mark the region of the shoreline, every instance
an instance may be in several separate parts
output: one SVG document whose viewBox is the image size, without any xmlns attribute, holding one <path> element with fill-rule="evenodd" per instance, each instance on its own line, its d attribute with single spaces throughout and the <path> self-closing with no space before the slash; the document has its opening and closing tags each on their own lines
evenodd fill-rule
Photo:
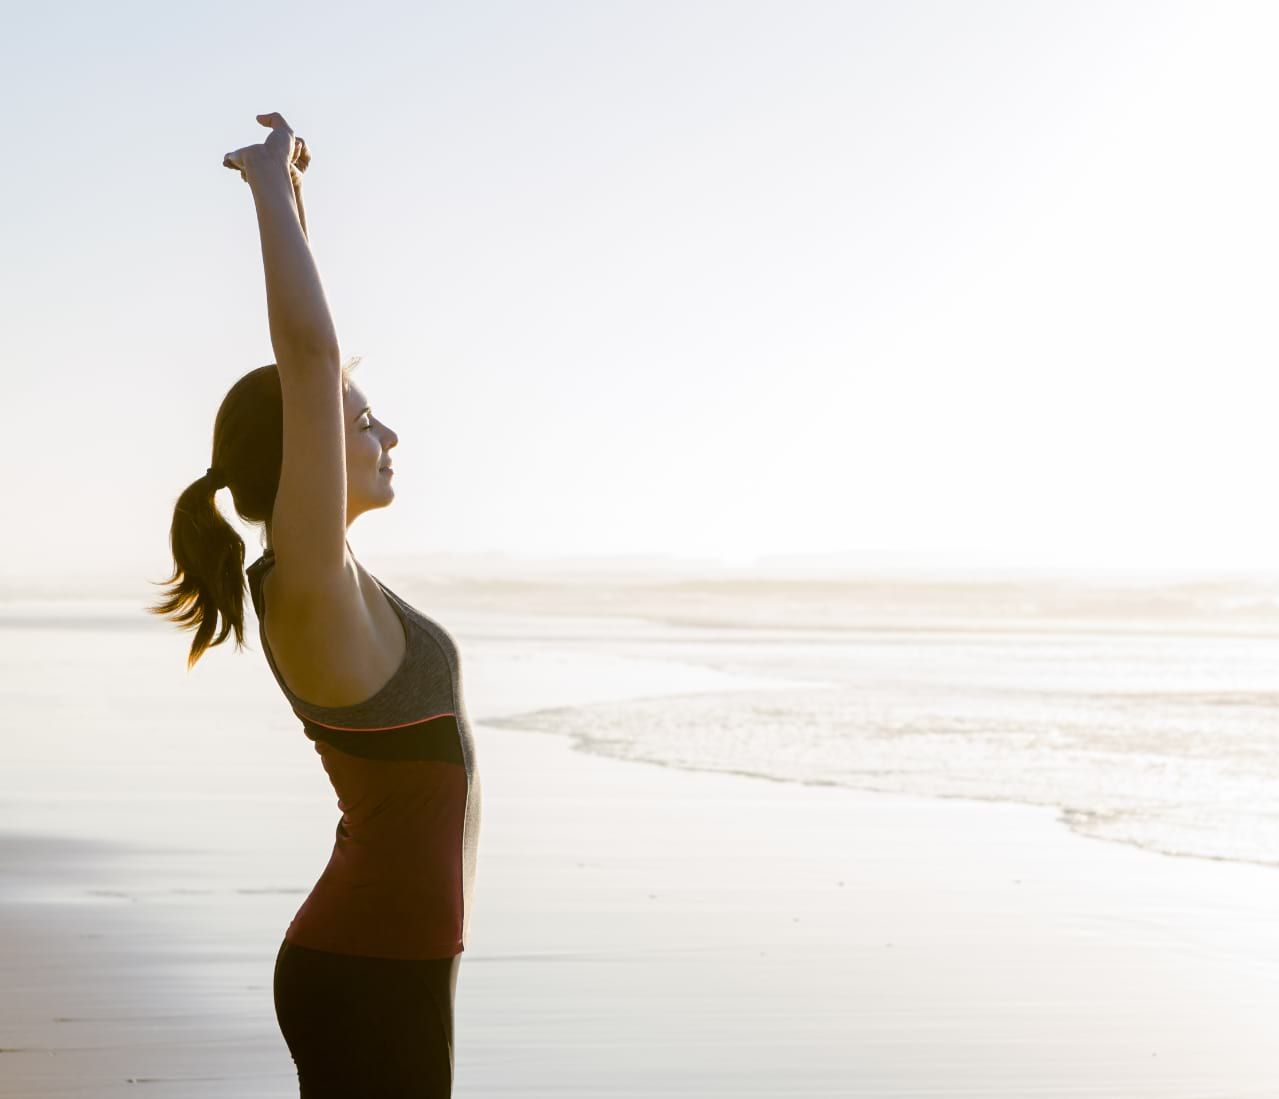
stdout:
<svg viewBox="0 0 1279 1099">
<path fill-rule="evenodd" d="M 739 769 L 702 766 L 647 757 L 616 754 L 596 745 L 597 739 L 572 732 L 558 732 L 520 723 L 520 714 L 487 721 L 493 727 L 519 731 L 535 735 L 558 736 L 570 740 L 574 750 L 590 756 L 690 773 L 734 776 L 786 785 L 814 788 L 833 788 L 855 792 L 916 799 L 950 801 L 986 805 L 1004 805 L 1054 812 L 1056 822 L 1072 835 L 1082 840 L 1126 846 L 1150 854 L 1175 859 L 1198 860 L 1279 871 L 1279 861 L 1271 862 L 1226 856 L 1172 851 L 1138 841 L 1092 834 L 1071 822 L 1070 814 L 1091 815 L 1088 810 L 1074 810 L 1066 806 L 1014 798 L 939 792 L 913 793 L 839 781 L 783 777 L 762 772 Z"/>
<path fill-rule="evenodd" d="M 575 750 L 566 736 L 476 724 L 487 799 L 472 932 L 460 971 L 456 1015 L 458 1097 L 508 1095 L 518 1075 L 521 1094 L 954 1096 L 1007 1095 L 1186 1098 L 1207 1093 L 1258 1094 L 1279 1075 L 1267 1024 L 1279 1007 L 1279 886 L 1264 868 L 1166 860 L 1113 844 L 1082 844 L 1043 807 L 914 797 L 643 766 Z M 300 900 L 284 882 L 305 876 L 305 867 L 283 868 L 277 890 L 238 888 L 236 873 L 200 894 L 146 889 L 172 860 L 169 848 L 133 846 L 128 858 L 103 863 L 105 845 L 3 835 L 3 864 L 82 895 L 86 866 L 106 867 L 123 896 L 82 896 L 78 903 L 22 902 L 0 888 L 0 977 L 9 991 L 0 1019 L 6 1042 L 0 1095 L 123 1095 L 150 1081 L 175 1098 L 297 1095 L 290 1061 L 276 1026 L 270 996 L 271 965 L 287 918 Z"/>
<path fill-rule="evenodd" d="M 576 747 L 572 733 L 505 727 L 533 711 L 777 682 L 634 647 L 635 628 L 483 614 L 439 614 L 461 642 L 484 800 L 473 918 L 459 974 L 455 1022 L 457 1099 L 580 1095 L 769 1097 L 1161 1099 L 1270 1095 L 1279 1076 L 1271 1021 L 1279 1015 L 1279 879 L 1268 866 L 1156 854 L 1121 842 L 1084 843 L 1048 806 L 956 796 L 925 797 L 620 758 Z M 283 931 L 328 860 L 339 810 L 312 748 L 257 660 L 213 661 L 196 676 L 173 664 L 174 639 L 158 630 L 122 633 L 108 663 L 88 636 L 77 658 L 74 633 L 35 630 L 14 647 L 16 736 L 7 741 L 0 844 L 0 1097 L 124 1099 L 144 1084 L 167 1099 L 296 1097 L 296 1076 L 274 1016 L 270 976 Z M 131 706 L 80 710 L 43 671 L 75 657 Z M 44 690 L 37 715 L 16 688 Z"/>
</svg>

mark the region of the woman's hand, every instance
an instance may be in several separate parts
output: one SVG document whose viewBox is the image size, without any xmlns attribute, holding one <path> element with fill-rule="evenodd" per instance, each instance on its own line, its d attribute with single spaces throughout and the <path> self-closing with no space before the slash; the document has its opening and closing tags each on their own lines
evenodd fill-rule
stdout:
<svg viewBox="0 0 1279 1099">
<path fill-rule="evenodd" d="M 304 172 L 310 161 L 310 155 L 303 139 L 296 137 L 282 115 L 273 112 L 256 116 L 258 123 L 271 128 L 271 132 L 263 143 L 240 148 L 224 156 L 223 165 L 228 168 L 240 171 L 246 182 L 252 182 L 251 177 L 254 173 L 264 169 L 270 171 L 275 166 L 288 169 L 291 180 L 298 173 Z"/>
<path fill-rule="evenodd" d="M 301 176 L 310 164 L 310 153 L 303 138 L 294 135 L 292 129 L 278 112 L 256 115 L 258 123 L 271 128 L 271 133 L 263 143 L 244 147 L 224 156 L 223 165 L 227 168 L 240 171 L 243 179 L 252 185 L 254 180 L 278 167 L 287 167 L 300 223 L 306 236 L 306 224 L 301 192 Z"/>
</svg>

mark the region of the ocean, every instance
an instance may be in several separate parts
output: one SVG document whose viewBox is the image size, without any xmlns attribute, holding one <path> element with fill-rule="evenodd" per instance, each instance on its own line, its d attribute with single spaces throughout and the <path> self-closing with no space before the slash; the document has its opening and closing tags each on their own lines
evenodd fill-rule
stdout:
<svg viewBox="0 0 1279 1099">
<path fill-rule="evenodd" d="M 468 710 L 474 723 L 567 736 L 581 751 L 668 767 L 747 774 L 783 782 L 1052 806 L 1079 835 L 1172 855 L 1279 866 L 1279 605 L 1273 582 L 1236 579 L 1184 582 L 1035 579 L 607 577 L 449 578 L 403 566 L 379 571 L 374 574 L 452 632 L 461 644 Z M 255 850 L 253 831 L 237 832 L 236 803 L 248 801 L 303 833 L 297 808 L 323 802 L 323 774 L 261 658 L 252 610 L 245 636 L 253 652 L 214 649 L 189 676 L 185 669 L 186 635 L 141 610 L 141 601 L 81 598 L 0 602 L 3 720 L 0 738 L 0 824 L 21 830 L 135 839 L 157 829 L 170 839 Z"/>
</svg>

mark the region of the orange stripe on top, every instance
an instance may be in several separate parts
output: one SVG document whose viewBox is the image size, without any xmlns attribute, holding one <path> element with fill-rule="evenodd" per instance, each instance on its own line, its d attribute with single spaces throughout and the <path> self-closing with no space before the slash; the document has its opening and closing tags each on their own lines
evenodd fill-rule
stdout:
<svg viewBox="0 0 1279 1099">
<path fill-rule="evenodd" d="M 327 724 L 293 711 L 305 723 L 313 724 L 324 728 L 338 731 L 369 732 L 389 731 L 395 729 L 404 728 L 434 720 L 443 717 L 456 717 L 455 712 L 445 712 L 393 725 L 374 727 L 365 726 L 359 727 L 346 727 Z"/>
</svg>

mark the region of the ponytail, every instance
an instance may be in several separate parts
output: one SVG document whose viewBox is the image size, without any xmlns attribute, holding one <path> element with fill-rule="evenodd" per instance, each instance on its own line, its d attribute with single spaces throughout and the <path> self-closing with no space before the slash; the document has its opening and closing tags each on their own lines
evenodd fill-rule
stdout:
<svg viewBox="0 0 1279 1099">
<path fill-rule="evenodd" d="M 210 646 L 222 644 L 234 630 L 236 650 L 243 648 L 245 579 L 244 572 L 245 543 L 216 506 L 217 469 L 195 480 L 178 496 L 170 529 L 170 544 L 175 565 L 172 575 L 162 583 L 173 585 L 162 601 L 146 608 L 151 613 L 168 617 L 184 629 L 195 631 L 187 662 L 189 671 Z M 221 631 L 213 638 L 221 617 Z"/>
</svg>

